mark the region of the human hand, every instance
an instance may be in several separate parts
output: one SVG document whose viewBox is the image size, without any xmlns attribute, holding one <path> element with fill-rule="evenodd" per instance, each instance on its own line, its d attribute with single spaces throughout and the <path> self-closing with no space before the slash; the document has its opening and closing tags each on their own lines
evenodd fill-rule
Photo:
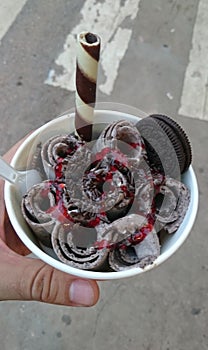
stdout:
<svg viewBox="0 0 208 350">
<path fill-rule="evenodd" d="M 57 304 L 71 306 L 92 306 L 98 301 L 99 295 L 99 287 L 95 280 L 86 280 L 78 278 L 57 270 L 38 259 L 26 257 L 30 252 L 27 248 L 21 241 L 10 224 L 4 202 L 4 181 L 0 178 L 0 300 L 22 300 L 39 301 L 53 304 Z M 7 152 L 4 158 L 7 162 L 10 162 L 16 150 L 22 142 L 22 140 Z"/>
</svg>

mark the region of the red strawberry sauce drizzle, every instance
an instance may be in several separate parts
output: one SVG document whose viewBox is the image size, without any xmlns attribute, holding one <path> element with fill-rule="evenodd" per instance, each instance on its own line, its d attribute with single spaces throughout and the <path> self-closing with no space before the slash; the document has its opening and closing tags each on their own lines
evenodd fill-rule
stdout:
<svg viewBox="0 0 208 350">
<path fill-rule="evenodd" d="M 78 149 L 84 145 L 84 142 L 82 141 L 77 140 L 74 142 L 70 142 L 67 149 L 64 149 L 63 155 L 62 153 L 56 160 L 56 164 L 54 169 L 55 171 L 55 176 L 56 180 L 61 180 L 63 177 L 63 166 L 66 161 L 67 157 L 71 157 Z"/>
<path fill-rule="evenodd" d="M 113 243 L 108 242 L 108 241 L 103 239 L 102 241 L 95 242 L 95 245 L 94 245 L 96 249 L 101 250 L 105 248 L 107 248 L 111 250 L 118 249 L 123 249 L 123 250 L 127 249 L 128 246 L 133 246 L 138 244 L 142 242 L 146 237 L 153 229 L 154 225 L 154 220 L 152 214 L 147 224 L 146 224 L 141 228 L 133 234 L 129 235 L 125 240 L 119 242 Z"/>
<path fill-rule="evenodd" d="M 62 223 L 73 224 L 77 219 L 71 215 L 65 206 L 62 197 L 66 188 L 65 184 L 60 180 L 63 180 L 63 167 L 66 159 L 61 157 L 57 159 L 55 169 L 55 180 L 46 182 L 45 189 L 42 190 L 42 196 L 44 197 L 48 196 L 49 191 L 55 196 L 55 205 L 47 210 L 52 216 Z M 95 175 L 90 169 L 84 174 L 95 180 L 99 185 L 109 181 L 111 183 L 114 173 L 123 168 L 128 168 L 128 158 L 119 150 L 106 147 L 95 155 L 94 161 L 91 168 L 96 167 L 96 163 L 99 163 L 104 157 L 108 156 L 111 161 L 109 167 L 109 171 L 103 175 Z M 127 249 L 127 247 L 136 245 L 142 242 L 148 234 L 153 230 L 155 219 L 155 206 L 153 202 L 152 207 L 152 212 L 147 215 L 147 224 L 145 225 L 136 232 L 128 237 L 123 241 L 115 243 L 111 243 L 106 240 L 95 242 L 94 247 L 97 249 L 102 249 L 107 248 L 112 250 L 115 249 Z M 94 228 L 102 222 L 106 222 L 106 213 L 102 212 L 86 222 L 86 227 Z M 125 196 L 134 200 L 134 192 L 125 185 L 121 185 L 120 187 L 125 194 Z M 74 149 L 70 148 L 66 153 L 66 157 L 74 154 L 77 149 L 83 144 L 78 143 L 74 145 Z M 155 193 L 159 192 L 161 184 L 165 181 L 163 177 L 159 183 L 154 183 Z M 140 147 L 145 148 L 144 144 L 132 143 L 129 145 L 134 148 Z M 163 176 L 158 174 L 156 175 Z"/>
<path fill-rule="evenodd" d="M 139 142 L 135 143 L 131 142 L 133 143 L 129 143 L 130 146 L 135 149 L 140 147 L 141 148 L 144 150 L 145 149 L 145 145 L 144 142 L 137 143 Z"/>
<path fill-rule="evenodd" d="M 67 221 L 72 221 L 73 223 L 73 220 L 69 214 L 68 213 L 63 203 L 62 195 L 65 187 L 65 183 L 59 183 L 56 181 L 48 181 L 45 183 L 45 187 L 41 192 L 41 196 L 44 198 L 48 197 L 49 192 L 53 194 L 54 196 L 55 201 L 55 205 L 50 207 L 46 210 L 46 213 L 51 214 L 54 218 L 63 223 L 69 222 Z"/>
<path fill-rule="evenodd" d="M 57 161 L 57 163 L 54 170 L 55 170 L 55 177 L 57 180 L 62 179 L 63 175 L 63 170 L 62 172 L 63 166 L 63 164 L 64 158 L 59 158 Z"/>
<path fill-rule="evenodd" d="M 51 181 L 46 184 L 46 190 L 42 191 L 47 195 L 49 190 L 54 195 L 56 204 L 52 207 L 50 207 L 47 211 L 48 214 L 49 212 L 52 216 L 63 224 L 67 223 L 68 224 L 77 222 L 76 217 L 72 215 L 70 215 L 70 211 L 68 210 L 64 204 L 63 198 L 63 194 L 66 188 L 65 184 L 64 183 L 60 183 L 56 181 Z M 101 220 L 106 220 L 105 215 L 103 212 L 101 213 L 95 217 L 93 217 L 87 221 L 86 226 L 90 228 L 94 228 L 95 227 L 99 224 Z M 81 223 L 84 225 L 85 227 L 85 223 Z"/>
<path fill-rule="evenodd" d="M 106 195 L 105 191 L 103 189 L 103 184 L 109 183 L 109 186 L 107 188 L 108 191 L 112 190 L 113 192 L 115 186 L 112 181 L 114 174 L 118 171 L 125 175 L 127 179 L 127 184 L 118 186 L 123 191 L 125 198 L 129 198 L 131 202 L 133 202 L 134 196 L 134 190 L 133 185 L 129 183 L 128 178 L 128 158 L 122 152 L 117 149 L 113 149 L 109 147 L 106 147 L 99 152 L 95 154 L 94 158 L 89 169 L 85 172 L 84 181 L 84 186 L 88 187 L 96 185 L 100 189 L 99 192 L 101 198 L 104 199 Z M 93 170 L 98 168 L 98 166 L 100 170 L 104 170 L 98 173 Z"/>
</svg>

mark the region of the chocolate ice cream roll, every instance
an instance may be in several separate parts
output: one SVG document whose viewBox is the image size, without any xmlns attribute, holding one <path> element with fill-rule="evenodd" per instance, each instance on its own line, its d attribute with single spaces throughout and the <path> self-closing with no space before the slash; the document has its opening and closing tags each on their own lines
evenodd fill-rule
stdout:
<svg viewBox="0 0 208 350">
<path fill-rule="evenodd" d="M 109 248 L 113 248 L 123 246 L 123 244 L 127 244 L 129 245 L 131 241 L 131 238 L 137 230 L 147 225 L 148 220 L 146 216 L 135 214 L 130 214 L 126 216 L 116 220 L 114 222 L 110 223 L 104 227 L 102 234 L 100 237 L 101 238 L 106 241 L 106 243 Z"/>
<path fill-rule="evenodd" d="M 85 200 L 85 205 L 89 205 L 90 211 L 97 213 L 105 211 L 110 221 L 114 220 L 126 214 L 134 199 L 134 185 L 132 175 L 128 168 L 125 165 L 126 159 L 115 150 L 107 149 L 109 150 L 103 150 L 99 153 L 97 153 L 95 159 L 86 170 L 83 177 L 83 188 Z"/>
<path fill-rule="evenodd" d="M 51 212 L 54 207 L 56 203 L 54 196 L 51 192 L 50 187 L 51 184 L 48 180 L 39 184 L 33 186 L 22 199 L 22 212 L 25 219 L 39 241 L 46 246 L 51 247 L 51 233 L 54 227 L 56 222 L 56 217 L 52 216 Z"/>
<path fill-rule="evenodd" d="M 65 180 L 66 187 L 69 189 L 70 195 L 70 200 L 73 201 L 77 205 L 84 210 L 88 210 L 89 202 L 84 189 L 85 188 L 84 183 L 85 174 L 90 165 L 92 161 L 92 152 L 88 147 L 88 143 L 81 145 L 83 146 L 77 148 L 76 152 L 66 159 L 66 161 L 62 169 L 62 176 Z M 65 204 L 67 207 L 67 198 Z"/>
<path fill-rule="evenodd" d="M 144 268 L 144 267 L 153 263 L 160 253 L 160 246 L 158 237 L 151 222 L 148 222 L 147 218 L 136 214 L 128 216 L 131 221 L 130 225 L 126 217 L 116 221 L 114 229 L 117 232 L 124 231 L 126 237 L 115 245 L 114 249 L 111 250 L 109 254 L 109 264 L 110 268 L 114 271 L 119 271 L 131 268 L 138 267 Z"/>
<path fill-rule="evenodd" d="M 108 217 L 112 221 L 126 215 L 129 211 L 134 201 L 135 197 L 139 200 L 139 195 L 143 190 L 143 196 L 146 191 L 146 198 L 141 197 L 140 204 L 146 208 L 152 206 L 148 197 L 152 190 L 151 186 L 152 186 L 150 169 L 145 159 L 146 154 L 143 140 L 136 127 L 127 121 L 124 120 L 115 122 L 105 128 L 95 144 L 93 151 L 96 155 L 97 162 L 95 164 L 97 171 L 104 172 L 103 181 L 100 183 L 104 189 L 109 189 L 107 193 L 103 198 L 106 198 L 106 203 L 111 200 L 115 199 L 111 206 L 107 211 Z"/>
<path fill-rule="evenodd" d="M 169 177 L 165 177 L 161 183 L 156 186 L 155 204 L 156 212 L 156 224 L 160 229 L 164 229 L 167 233 L 171 234 L 175 232 L 180 226 L 184 218 L 188 208 L 190 201 L 190 192 L 188 188 L 181 182 Z"/>
<path fill-rule="evenodd" d="M 96 150 L 98 151 L 104 148 L 108 147 L 112 148 L 116 148 L 126 155 L 128 159 L 134 161 L 139 162 L 142 158 L 146 156 L 145 145 L 143 139 L 140 134 L 137 128 L 131 123 L 125 120 L 121 120 L 113 123 L 107 126 L 103 131 L 97 141 L 96 146 Z"/>
<path fill-rule="evenodd" d="M 43 145 L 41 152 L 41 156 L 44 169 L 48 179 L 54 179 L 56 174 L 55 173 L 55 166 L 59 163 L 65 159 L 72 156 L 77 150 L 79 147 L 83 145 L 82 141 L 77 140 L 77 138 L 72 135 L 59 135 L 61 136 L 56 136 L 51 138 L 46 142 Z"/>
<path fill-rule="evenodd" d="M 76 224 L 72 224 L 65 227 L 62 225 L 57 225 L 54 229 L 52 233 L 52 244 L 54 251 L 59 259 L 66 264 L 76 268 L 87 270 L 97 270 L 101 271 L 106 269 L 106 263 L 109 250 L 107 248 L 99 249 L 95 248 L 95 243 L 97 240 L 97 230 L 93 227 L 85 227 L 77 223 Z"/>
</svg>

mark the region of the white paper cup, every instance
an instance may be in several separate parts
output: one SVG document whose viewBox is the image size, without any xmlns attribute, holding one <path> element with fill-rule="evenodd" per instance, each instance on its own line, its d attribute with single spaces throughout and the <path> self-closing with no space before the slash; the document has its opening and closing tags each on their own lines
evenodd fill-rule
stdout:
<svg viewBox="0 0 208 350">
<path fill-rule="evenodd" d="M 154 268 L 158 266 L 174 254 L 187 238 L 192 228 L 196 217 L 198 206 L 198 189 L 196 177 L 191 165 L 187 172 L 182 176 L 182 180 L 190 190 L 191 198 L 189 206 L 183 221 L 178 230 L 172 235 L 168 235 L 161 248 L 161 255 L 155 260 L 153 264 L 149 265 L 144 268 L 132 267 L 127 270 L 116 272 L 98 272 L 78 269 L 65 264 L 58 260 L 53 251 L 48 248 L 41 249 L 33 233 L 24 220 L 21 210 L 21 200 L 17 194 L 14 186 L 7 182 L 5 185 L 5 200 L 6 206 L 11 223 L 22 241 L 35 256 L 52 266 L 64 272 L 79 277 L 100 280 L 108 280 L 125 278 L 137 275 Z M 74 131 L 74 113 L 67 113 L 62 116 L 55 119 L 44 125 L 32 133 L 23 143 L 17 151 L 12 160 L 11 165 L 17 169 L 27 169 L 28 158 L 31 158 L 31 154 L 40 141 L 45 142 L 49 137 L 68 132 L 69 133 Z M 134 123 L 138 122 L 138 118 L 145 117 L 144 113 L 130 107 L 130 113 L 119 111 L 117 107 L 116 110 L 96 110 L 96 123 L 110 123 L 117 120 L 126 119 Z"/>
</svg>

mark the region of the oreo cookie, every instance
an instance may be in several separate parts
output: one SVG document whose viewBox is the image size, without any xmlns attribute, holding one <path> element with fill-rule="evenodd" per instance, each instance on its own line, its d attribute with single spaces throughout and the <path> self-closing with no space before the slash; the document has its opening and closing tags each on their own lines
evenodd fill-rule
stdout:
<svg viewBox="0 0 208 350">
<path fill-rule="evenodd" d="M 185 172 L 191 164 L 192 158 L 192 152 L 190 142 L 187 135 L 183 129 L 179 124 L 169 117 L 164 115 L 158 114 L 154 114 L 142 119 L 138 122 L 136 126 L 143 138 L 145 143 L 148 159 L 149 163 L 152 168 L 172 177 L 179 180 L 181 174 Z"/>
<path fill-rule="evenodd" d="M 152 115 L 152 117 L 156 118 L 158 121 L 166 123 L 175 133 L 175 134 L 181 142 L 183 150 L 183 158 L 185 158 L 184 162 L 185 163 L 181 164 L 181 173 L 183 173 L 188 170 L 189 167 L 192 161 L 192 151 L 190 142 L 188 137 L 183 128 L 174 120 L 167 116 L 158 114 L 160 115 Z"/>
</svg>

